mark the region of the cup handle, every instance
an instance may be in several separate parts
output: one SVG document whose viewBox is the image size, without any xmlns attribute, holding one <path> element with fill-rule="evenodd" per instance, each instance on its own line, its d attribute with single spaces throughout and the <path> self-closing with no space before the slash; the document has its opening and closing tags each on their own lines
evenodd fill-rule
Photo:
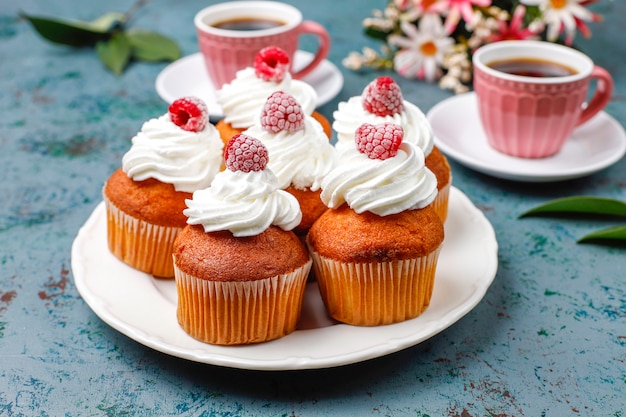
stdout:
<svg viewBox="0 0 626 417">
<path fill-rule="evenodd" d="M 312 21 L 303 21 L 298 28 L 298 36 L 305 34 L 310 34 L 316 36 L 319 41 L 319 45 L 312 61 L 303 68 L 297 71 L 292 73 L 293 77 L 297 79 L 303 78 L 319 65 L 328 55 L 330 48 L 330 36 L 326 29 L 319 23 Z"/>
<path fill-rule="evenodd" d="M 581 125 L 590 119 L 606 107 L 611 98 L 613 90 L 613 80 L 610 74 L 604 69 L 595 65 L 590 77 L 597 81 L 596 90 L 592 98 L 582 112 L 577 125 Z"/>
</svg>

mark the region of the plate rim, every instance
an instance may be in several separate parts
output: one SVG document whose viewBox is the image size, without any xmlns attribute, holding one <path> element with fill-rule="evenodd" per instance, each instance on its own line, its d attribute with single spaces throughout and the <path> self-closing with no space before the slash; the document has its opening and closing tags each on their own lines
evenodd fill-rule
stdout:
<svg viewBox="0 0 626 417">
<path fill-rule="evenodd" d="M 472 218 L 479 222 L 484 236 L 481 236 L 485 252 L 491 255 L 480 265 L 486 271 L 479 279 L 468 284 L 472 294 L 463 302 L 455 305 L 449 313 L 427 323 L 436 322 L 436 327 L 427 334 L 413 333 L 407 336 L 386 339 L 385 343 L 372 345 L 356 352 L 351 351 L 340 354 L 323 357 L 298 356 L 290 352 L 279 359 L 263 360 L 248 358 L 234 357 L 232 352 L 243 349 L 254 349 L 254 345 L 229 347 L 209 345 L 192 339 L 200 345 L 201 349 L 181 349 L 147 334 L 144 330 L 136 328 L 121 318 L 115 316 L 107 307 L 111 300 L 102 299 L 87 286 L 85 265 L 80 261 L 83 257 L 81 250 L 93 227 L 107 227 L 97 223 L 104 214 L 104 206 L 101 201 L 78 232 L 72 246 L 72 268 L 74 282 L 80 295 L 95 314 L 108 325 L 139 343 L 166 354 L 195 362 L 242 369 L 271 371 L 315 369 L 328 368 L 361 362 L 390 354 L 418 344 L 445 330 L 466 315 L 482 300 L 496 275 L 498 266 L 498 245 L 493 227 L 485 216 L 470 200 L 467 196 L 455 187 L 450 188 L 450 204 L 462 204 L 464 209 L 471 210 Z M 308 330 L 298 330 L 284 338 L 300 334 L 304 338 L 308 337 L 307 332 L 332 333 L 344 330 L 348 326 L 353 331 L 364 333 L 375 332 L 377 328 L 360 328 L 339 323 L 333 326 Z M 421 316 L 406 322 L 379 327 L 384 328 L 384 332 L 393 332 L 393 326 L 412 326 L 419 322 Z M 152 279 L 147 274 L 143 274 L 147 280 Z M 271 341 L 260 345 L 267 345 L 277 341 Z M 185 338 L 192 338 L 185 334 Z M 329 329 L 323 332 L 318 330 Z M 230 352 L 230 356 L 225 353 Z"/>
<path fill-rule="evenodd" d="M 437 128 L 436 117 L 443 113 L 453 105 L 458 105 L 457 102 L 468 101 L 475 103 L 476 93 L 472 91 L 446 98 L 433 106 L 427 113 L 427 117 L 433 129 L 435 143 L 442 152 L 461 164 L 480 172 L 497 178 L 525 182 L 558 182 L 587 176 L 606 168 L 618 162 L 626 153 L 626 133 L 620 123 L 605 111 L 601 111 L 587 123 L 604 123 L 609 124 L 616 134 L 619 134 L 618 145 L 608 157 L 601 161 L 581 167 L 577 165 L 553 174 L 537 172 L 533 170 L 533 160 L 528 160 L 528 167 L 525 171 L 502 168 L 497 169 L 484 164 L 490 161 L 479 159 L 473 156 L 465 154 L 455 148 L 437 134 Z M 519 162 L 525 159 L 502 155 L 503 158 L 509 158 Z M 470 127 L 481 129 L 476 118 L 475 124 Z M 481 140 L 486 141 L 483 133 L 477 133 Z M 583 125 L 576 129 L 582 129 L 586 126 Z"/>
<path fill-rule="evenodd" d="M 318 108 L 326 104 L 336 97 L 341 91 L 344 85 L 344 79 L 343 75 L 337 66 L 328 59 L 324 59 L 321 64 L 301 80 L 305 81 L 313 77 L 325 68 L 330 73 L 326 78 L 332 75 L 337 80 L 333 84 L 333 88 L 323 94 L 320 93 L 318 86 L 310 83 L 318 94 L 318 102 L 315 107 Z M 165 81 L 169 75 L 180 67 L 186 64 L 190 61 L 202 60 L 202 52 L 196 52 L 191 54 L 184 56 L 170 63 L 160 71 L 155 79 L 154 86 L 157 93 L 161 99 L 168 103 L 175 99 L 165 88 Z M 312 59 L 313 53 L 298 49 L 294 61 L 299 59 L 307 61 Z M 223 117 L 223 110 L 214 104 L 211 108 L 211 119 L 218 119 Z M 207 77 L 207 82 L 212 89 L 215 90 L 211 82 Z"/>
</svg>

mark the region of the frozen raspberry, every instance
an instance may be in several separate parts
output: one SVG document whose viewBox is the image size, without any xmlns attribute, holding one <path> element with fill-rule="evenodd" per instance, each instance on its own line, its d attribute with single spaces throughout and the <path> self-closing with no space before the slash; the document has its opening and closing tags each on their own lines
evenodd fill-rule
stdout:
<svg viewBox="0 0 626 417">
<path fill-rule="evenodd" d="M 176 100 L 169 106 L 168 111 L 169 112 L 171 121 L 182 129 L 187 131 L 196 132 L 203 130 L 207 123 L 209 118 L 208 109 L 204 101 L 196 97 L 184 97 Z"/>
<path fill-rule="evenodd" d="M 281 91 L 276 91 L 270 95 L 263 108 L 261 114 L 261 125 L 264 130 L 271 133 L 277 133 L 281 131 L 294 132 L 304 128 L 304 115 L 302 109 L 293 96 L 288 93 Z"/>
<path fill-rule="evenodd" d="M 379 76 L 364 88 L 362 95 L 362 100 L 363 108 L 370 113 L 380 116 L 390 116 L 399 113 L 404 109 L 402 93 L 400 88 L 393 79 L 387 76 Z"/>
<path fill-rule="evenodd" d="M 231 138 L 226 147 L 225 154 L 225 161 L 226 167 L 232 171 L 241 171 L 245 172 L 256 171 L 261 171 L 265 169 L 268 161 L 268 153 L 266 148 L 260 140 L 244 134 L 237 134 Z"/>
<path fill-rule="evenodd" d="M 259 78 L 265 81 L 281 82 L 289 70 L 290 64 L 290 60 L 287 54 L 281 49 L 277 47 L 272 46 L 261 49 L 256 55 L 254 64 L 255 75 Z"/>
<path fill-rule="evenodd" d="M 399 125 L 391 123 L 386 123 L 375 125 L 364 123 L 355 131 L 355 140 L 357 148 L 360 152 L 366 155 L 371 159 L 377 159 L 384 160 L 396 155 L 402 141 L 404 133 L 403 128 Z"/>
</svg>

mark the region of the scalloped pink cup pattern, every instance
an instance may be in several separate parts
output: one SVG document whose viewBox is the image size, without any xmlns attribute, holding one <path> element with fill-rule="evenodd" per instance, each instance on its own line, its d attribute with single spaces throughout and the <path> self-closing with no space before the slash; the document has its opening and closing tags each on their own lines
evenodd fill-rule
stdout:
<svg viewBox="0 0 626 417">
<path fill-rule="evenodd" d="M 311 62 L 297 71 L 291 71 L 293 77 L 298 79 L 307 75 L 327 57 L 330 49 L 330 37 L 326 29 L 319 23 L 303 19 L 302 14 L 298 9 L 288 4 L 271 1 L 234 1 L 212 5 L 201 10 L 194 16 L 194 24 L 197 31 L 199 46 L 210 78 L 216 90 L 236 77 L 236 72 L 244 68 L 253 66 L 255 56 L 258 51 L 267 46 L 276 46 L 286 51 L 293 64 L 294 55 L 298 47 L 298 40 L 301 35 L 314 35 L 318 41 L 318 47 Z M 284 23 L 276 27 L 254 30 L 235 30 L 219 28 L 212 26 L 220 22 L 247 19 L 267 19 Z"/>
<path fill-rule="evenodd" d="M 520 158 L 539 158 L 548 157 L 558 153 L 570 136 L 575 127 L 585 122 L 604 109 L 610 100 L 613 89 L 613 80 L 606 70 L 593 64 L 590 58 L 580 52 L 568 47 L 543 41 L 513 41 L 498 42 L 478 48 L 473 57 L 474 73 L 474 89 L 477 95 L 481 122 L 490 146 L 503 153 Z M 487 65 L 496 61 L 517 58 L 542 59 L 562 64 L 575 70 L 576 74 L 557 77 L 535 77 L 515 75 L 492 69 Z M 597 80 L 595 91 L 589 103 L 585 105 L 591 79 Z"/>
</svg>

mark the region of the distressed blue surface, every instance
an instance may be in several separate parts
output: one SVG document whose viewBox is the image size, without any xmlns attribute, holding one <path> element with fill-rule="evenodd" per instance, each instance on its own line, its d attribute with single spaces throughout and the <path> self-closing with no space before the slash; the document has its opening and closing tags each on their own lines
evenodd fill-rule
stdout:
<svg viewBox="0 0 626 417">
<path fill-rule="evenodd" d="M 128 9 L 132 1 L 82 2 L 67 0 L 0 2 L 0 225 L 0 416 L 347 416 L 477 417 L 482 416 L 626 416 L 626 249 L 576 244 L 576 239 L 596 229 L 619 223 L 615 221 L 531 218 L 518 221 L 517 215 L 549 198 L 585 194 L 626 199 L 626 160 L 590 177 L 556 184 L 523 184 L 493 179 L 452 163 L 454 181 L 488 217 L 496 230 L 500 247 L 498 275 L 481 304 L 446 331 L 417 346 L 382 358 L 334 369 L 291 372 L 254 372 L 198 364 L 161 354 L 135 342 L 104 324 L 81 299 L 74 285 L 70 265 L 70 249 L 74 236 L 99 201 L 102 183 L 119 164 L 131 138 L 145 120 L 165 111 L 165 104 L 154 91 L 154 79 L 166 64 L 135 64 L 120 79 L 103 70 L 93 51 L 68 49 L 43 42 L 26 23 L 17 19 L 17 9 L 36 14 L 92 19 L 107 11 Z M 361 20 L 386 1 L 296 1 L 306 17 L 323 23 L 331 32 L 334 43 L 329 58 L 342 70 L 346 85 L 339 96 L 319 110 L 329 118 L 338 102 L 359 93 L 375 74 L 356 74 L 341 67 L 341 58 L 369 42 L 360 32 Z M 623 40 L 623 17 L 626 13 L 626 2 L 604 0 L 594 9 L 605 16 L 605 23 L 594 26 L 591 40 L 578 39 L 578 45 L 615 76 L 616 91 L 607 111 L 621 123 L 626 123 L 626 44 Z M 198 51 L 192 21 L 194 12 L 210 2 L 153 0 L 139 14 L 134 25 L 170 34 L 181 44 L 184 56 Z M 405 96 L 426 111 L 449 94 L 434 85 L 399 79 Z"/>
</svg>

